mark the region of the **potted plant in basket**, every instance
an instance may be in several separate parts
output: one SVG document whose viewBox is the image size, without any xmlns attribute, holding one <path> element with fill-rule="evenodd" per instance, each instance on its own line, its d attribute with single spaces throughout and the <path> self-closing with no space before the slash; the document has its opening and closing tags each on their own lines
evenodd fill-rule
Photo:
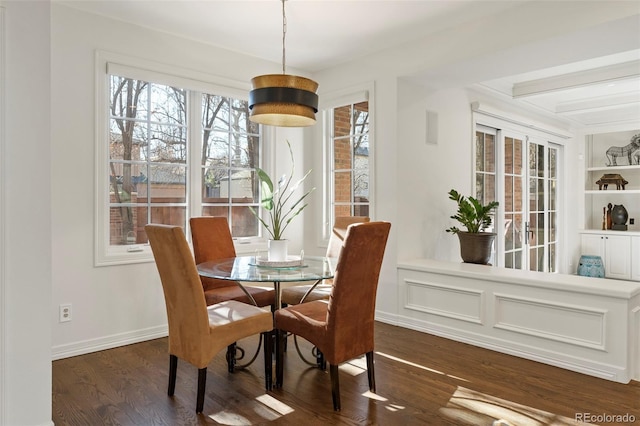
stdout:
<svg viewBox="0 0 640 426">
<path fill-rule="evenodd" d="M 300 179 L 292 185 L 292 181 L 295 169 L 295 163 L 292 148 L 287 139 L 292 165 L 288 176 L 282 174 L 275 187 L 272 180 L 264 170 L 257 168 L 258 177 L 261 183 L 261 207 L 268 212 L 268 220 L 263 219 L 254 208 L 250 207 L 251 212 L 255 215 L 270 236 L 268 250 L 268 261 L 282 261 L 287 260 L 287 241 L 283 237 L 283 233 L 291 222 L 307 205 L 303 200 L 316 189 L 314 187 L 297 198 L 293 195 L 311 172 L 311 169 Z"/>
<path fill-rule="evenodd" d="M 466 229 L 466 233 L 454 225 L 445 231 L 458 235 L 460 243 L 461 255 L 463 261 L 467 263 L 488 264 L 491 254 L 491 249 L 496 233 L 486 232 L 482 232 L 492 224 L 492 219 L 491 212 L 500 204 L 496 201 L 492 201 L 485 205 L 473 197 L 467 197 L 460 195 L 456 190 L 451 189 L 448 194 L 450 199 L 456 201 L 458 208 L 456 214 L 450 217 L 460 222 Z"/>
</svg>

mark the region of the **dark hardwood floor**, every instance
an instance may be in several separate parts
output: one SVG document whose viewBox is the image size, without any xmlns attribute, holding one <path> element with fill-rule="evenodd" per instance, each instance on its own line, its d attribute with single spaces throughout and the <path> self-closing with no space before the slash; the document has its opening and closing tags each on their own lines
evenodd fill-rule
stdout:
<svg viewBox="0 0 640 426">
<path fill-rule="evenodd" d="M 262 357 L 245 370 L 228 374 L 223 352 L 209 364 L 204 414 L 195 414 L 197 369 L 184 362 L 179 362 L 175 397 L 167 397 L 168 356 L 166 339 L 154 340 L 53 362 L 53 420 L 56 425 L 241 425 L 475 425 L 556 425 L 579 424 L 575 416 L 586 412 L 593 416 L 626 416 L 627 421 L 622 417 L 582 417 L 587 423 L 608 424 L 640 424 L 640 383 L 620 384 L 479 348 L 426 334 L 381 323 L 376 323 L 376 375 L 377 395 L 369 395 L 364 357 L 340 367 L 342 411 L 337 413 L 332 410 L 329 374 L 301 362 L 291 341 L 285 359 L 284 388 L 264 393 Z M 258 344 L 256 338 L 241 341 L 240 345 L 251 351 Z M 310 345 L 303 341 L 300 347 L 310 351 Z"/>
</svg>

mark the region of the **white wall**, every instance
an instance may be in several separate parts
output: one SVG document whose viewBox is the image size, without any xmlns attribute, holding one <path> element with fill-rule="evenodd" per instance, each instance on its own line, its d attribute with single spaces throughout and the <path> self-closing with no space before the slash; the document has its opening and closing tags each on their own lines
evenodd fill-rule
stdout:
<svg viewBox="0 0 640 426">
<path fill-rule="evenodd" d="M 49 424 L 51 404 L 51 353 L 70 354 L 152 336 L 163 331 L 165 316 L 162 294 L 153 263 L 101 268 L 93 267 L 95 102 L 94 95 L 94 55 L 97 48 L 173 64 L 247 83 L 254 75 L 277 71 L 278 64 L 263 62 L 227 51 L 83 13 L 47 2 L 3 2 L 6 7 L 7 63 L 5 154 L 2 185 L 5 193 L 4 228 L 4 335 L 3 408 L 0 419 L 11 425 Z M 470 161 L 468 109 L 456 110 L 469 100 L 461 88 L 476 81 L 543 66 L 624 49 L 626 44 L 604 38 L 572 50 L 561 43 L 571 31 L 588 31 L 589 27 L 638 12 L 634 2 L 536 3 L 520 10 L 459 27 L 406 46 L 356 60 L 312 76 L 320 82 L 320 95 L 369 82 L 375 87 L 375 207 L 372 217 L 393 222 L 380 283 L 378 313 L 390 321 L 398 310 L 396 260 L 401 256 L 451 257 L 456 250 L 443 233 L 442 215 L 448 187 L 470 185 Z M 304 169 L 322 170 L 321 126 L 299 132 L 277 132 L 276 140 L 287 137 L 304 139 Z M 440 124 L 439 144 L 434 147 L 424 145 L 424 126 L 417 120 L 411 124 L 405 114 L 414 114 L 422 121 L 422 107 L 438 111 Z M 305 246 L 315 238 L 321 210 L 319 190 L 305 216 Z M 447 167 L 452 182 L 441 180 L 440 157 L 460 157 L 461 167 Z M 403 76 L 416 76 L 418 72 L 440 91 L 428 92 L 403 80 Z M 73 303 L 73 321 L 58 324 L 58 306 L 62 303 Z M 544 40 L 545 56 L 526 55 L 532 45 L 539 49 Z M 495 67 L 495 58 L 512 59 L 511 67 Z M 520 31 L 496 32 L 508 21 Z M 321 174 L 314 175 L 314 186 L 322 188 Z M 408 161 L 424 171 L 407 170 Z M 286 171 L 289 165 L 276 165 Z"/>
<path fill-rule="evenodd" d="M 637 48 L 637 40 L 629 37 L 629 28 L 637 30 L 637 7 L 629 3 L 596 2 L 529 2 L 496 15 L 445 30 L 401 47 L 366 56 L 316 74 L 314 78 L 320 82 L 319 94 L 342 91 L 364 82 L 373 82 L 376 98 L 374 122 L 375 130 L 375 204 L 372 216 L 375 220 L 390 220 L 393 224 L 381 276 L 377 306 L 377 319 L 391 321 L 398 313 L 398 284 L 395 275 L 396 260 L 421 257 L 460 262 L 457 240 L 444 231 L 449 225 L 453 209 L 446 194 L 451 187 L 470 193 L 472 188 L 472 122 L 470 104 L 480 96 L 465 89 L 475 83 L 512 74 Z M 425 145 L 426 110 L 438 113 L 438 145 Z M 317 168 L 322 166 L 322 129 L 314 129 L 312 148 L 305 158 Z M 568 221 L 566 235 L 568 241 L 567 254 L 576 251 L 578 222 Z M 565 202 L 567 218 L 576 217 L 575 195 L 570 195 Z M 306 240 L 317 238 L 315 230 L 305 227 Z M 565 150 L 573 158 L 576 154 L 575 144 Z M 574 167 L 576 162 L 568 161 L 569 167 Z M 575 176 L 568 170 L 567 177 Z"/>
<path fill-rule="evenodd" d="M 3 271 L 5 304 L 1 308 L 4 331 L 3 376 L 3 410 L 0 414 L 0 423 L 4 425 L 51 425 L 51 319 L 50 315 L 52 270 L 51 259 L 51 240 L 52 236 L 51 205 L 50 84 L 50 52 L 49 48 L 50 12 L 49 2 L 1 2 L 5 8 L 6 38 L 6 63 L 4 135 L 3 181 L 4 201 L 4 269 Z"/>
<path fill-rule="evenodd" d="M 94 248 L 95 183 L 95 54 L 97 49 L 133 56 L 207 73 L 246 84 L 248 92 L 251 76 L 276 70 L 276 65 L 205 45 L 88 14 L 56 4 L 52 9 L 51 45 L 52 147 L 52 177 L 51 181 L 53 241 L 53 296 L 50 300 L 47 322 L 52 324 L 53 358 L 62 357 L 166 334 L 166 316 L 163 295 L 154 262 L 121 266 L 94 267 Z M 72 322 L 58 323 L 58 305 L 72 303 Z M 281 166 L 289 171 L 289 162 Z"/>
</svg>

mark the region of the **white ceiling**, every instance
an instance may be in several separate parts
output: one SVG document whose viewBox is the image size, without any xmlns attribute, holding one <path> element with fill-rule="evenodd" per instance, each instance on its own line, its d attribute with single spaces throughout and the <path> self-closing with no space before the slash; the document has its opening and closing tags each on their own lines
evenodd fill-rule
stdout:
<svg viewBox="0 0 640 426">
<path fill-rule="evenodd" d="M 522 4 L 521 0 L 501 1 L 473 0 L 442 1 L 394 0 L 287 0 L 285 8 L 287 17 L 286 52 L 286 66 L 313 73 L 365 55 L 400 45 L 487 15 L 491 15 Z M 54 2 L 221 47 L 278 63 L 282 62 L 282 6 L 279 0 L 174 0 L 170 1 L 116 0 L 53 0 Z M 522 94 L 516 101 L 536 108 L 544 113 L 558 115 L 568 123 L 577 126 L 596 126 L 631 120 L 640 121 L 640 49 L 481 83 L 485 89 L 512 99 L 514 87 Z"/>
</svg>

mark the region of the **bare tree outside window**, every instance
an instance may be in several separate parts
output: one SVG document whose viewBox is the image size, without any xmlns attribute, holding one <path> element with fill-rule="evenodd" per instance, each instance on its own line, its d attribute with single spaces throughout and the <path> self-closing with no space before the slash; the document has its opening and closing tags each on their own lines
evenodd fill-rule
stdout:
<svg viewBox="0 0 640 426">
<path fill-rule="evenodd" d="M 369 116 L 368 101 L 342 106 L 332 110 L 333 117 L 332 154 L 333 159 L 332 182 L 333 189 L 332 210 L 333 217 L 342 216 L 369 216 L 370 151 L 369 140 Z"/>
<path fill-rule="evenodd" d="M 143 227 L 150 222 L 164 223 L 184 226 L 186 222 L 186 183 L 187 163 L 186 90 L 118 76 L 111 76 L 110 95 L 110 138 L 109 150 L 110 190 L 110 244 L 117 245 L 147 242 Z"/>
<path fill-rule="evenodd" d="M 258 206 L 259 194 L 259 184 L 255 170 L 259 165 L 259 126 L 248 119 L 249 110 L 247 101 L 208 94 L 204 94 L 202 100 L 202 116 L 203 135 L 201 164 L 202 168 L 202 195 L 203 215 L 224 216 L 228 218 L 234 237 L 258 236 L 259 231 L 257 220 L 250 210 L 248 206 Z"/>
</svg>

